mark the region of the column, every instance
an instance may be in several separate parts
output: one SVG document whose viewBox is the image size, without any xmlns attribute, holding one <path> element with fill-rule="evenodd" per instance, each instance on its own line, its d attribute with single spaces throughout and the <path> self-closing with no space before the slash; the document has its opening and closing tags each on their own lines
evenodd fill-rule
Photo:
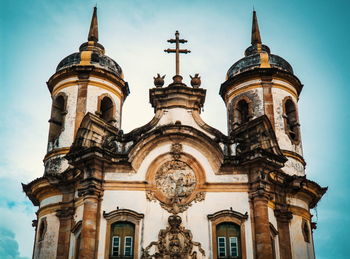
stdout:
<svg viewBox="0 0 350 259">
<path fill-rule="evenodd" d="M 61 209 L 57 210 L 56 216 L 59 218 L 60 223 L 58 240 L 57 251 L 57 259 L 67 259 L 69 255 L 69 247 L 71 231 L 73 215 L 74 215 L 74 208 L 70 207 L 64 207 Z"/>
<path fill-rule="evenodd" d="M 254 219 L 255 241 L 255 245 L 256 249 L 255 253 L 257 259 L 273 259 L 273 252 L 271 240 L 270 235 L 270 231 L 268 213 L 268 196 L 264 194 L 258 193 L 252 197 L 253 203 Z"/>
<path fill-rule="evenodd" d="M 292 259 L 291 246 L 289 223 L 293 216 L 292 213 L 286 210 L 281 210 L 277 209 L 273 212 L 275 212 L 275 216 L 277 221 L 278 232 L 279 240 L 280 258 L 283 259 Z"/>
<path fill-rule="evenodd" d="M 91 259 L 96 257 L 98 236 L 99 216 L 99 208 L 100 198 L 102 194 L 101 181 L 95 178 L 87 178 L 81 182 L 82 187 L 79 191 L 79 196 L 83 196 L 84 205 L 82 225 L 81 235 L 80 250 L 79 248 L 80 259 Z"/>
</svg>

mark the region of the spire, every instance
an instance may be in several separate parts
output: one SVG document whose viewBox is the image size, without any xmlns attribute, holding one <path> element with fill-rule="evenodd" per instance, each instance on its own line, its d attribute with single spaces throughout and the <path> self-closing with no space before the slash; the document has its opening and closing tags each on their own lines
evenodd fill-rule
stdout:
<svg viewBox="0 0 350 259">
<path fill-rule="evenodd" d="M 89 33 L 88 37 L 88 41 L 91 41 L 98 42 L 98 31 L 97 14 L 97 7 L 94 7 L 93 15 L 92 18 Z"/>
<path fill-rule="evenodd" d="M 253 14 L 252 29 L 251 43 L 252 45 L 261 44 L 261 38 L 259 28 L 256 12 L 257 11 L 253 10 Z"/>
</svg>

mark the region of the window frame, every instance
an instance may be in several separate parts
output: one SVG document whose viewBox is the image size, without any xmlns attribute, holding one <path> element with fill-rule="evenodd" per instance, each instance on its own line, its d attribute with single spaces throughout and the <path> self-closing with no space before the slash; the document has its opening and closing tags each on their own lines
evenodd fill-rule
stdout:
<svg viewBox="0 0 350 259">
<path fill-rule="evenodd" d="M 124 251 L 123 256 L 126 257 L 132 257 L 133 255 L 133 239 L 135 239 L 131 236 L 125 236 L 124 239 Z M 132 249 L 129 251 L 131 251 L 131 255 L 126 255 L 126 249 L 129 247 Z M 131 240 L 131 244 L 129 245 L 131 246 L 127 246 L 127 238 L 130 238 Z"/>
<path fill-rule="evenodd" d="M 218 258 L 226 258 L 227 255 L 226 254 L 227 250 L 226 245 L 226 237 L 220 236 L 218 236 L 217 239 L 217 252 Z M 224 254 L 222 257 L 220 254 L 220 243 L 219 239 L 222 238 L 224 239 Z"/>
<path fill-rule="evenodd" d="M 120 253 L 120 246 L 121 248 L 120 241 L 120 237 L 118 236 L 112 236 L 111 249 L 111 256 L 121 256 Z M 114 247 L 115 249 L 114 242 L 115 238 L 119 239 L 118 240 L 118 247 L 117 245 L 118 249 L 118 254 L 116 255 L 112 254 L 114 253 Z"/>
<path fill-rule="evenodd" d="M 299 144 L 301 140 L 300 131 L 299 117 L 298 113 L 297 104 L 290 96 L 288 96 L 284 98 L 282 102 L 283 114 L 284 127 L 285 133 L 293 144 Z M 291 124 L 289 120 L 290 119 L 288 115 L 290 112 L 287 115 L 287 103 L 289 102 L 293 105 L 294 111 L 293 109 L 295 120 L 294 124 L 295 130 L 290 129 L 290 124 Z M 294 139 L 291 135 L 292 131 L 295 135 Z"/>
<path fill-rule="evenodd" d="M 236 237 L 229 237 L 229 245 L 230 257 L 237 257 L 239 256 L 239 252 L 241 251 L 239 251 L 238 238 Z M 232 246 L 231 239 L 235 239 L 236 243 L 235 241 L 236 248 L 235 246 L 236 250 L 236 255 L 232 255 Z"/>
<path fill-rule="evenodd" d="M 140 246 L 139 242 L 140 238 L 141 227 L 141 223 L 144 217 L 144 214 L 138 213 L 134 211 L 127 209 L 119 209 L 109 212 L 110 213 L 103 212 L 103 217 L 107 220 L 106 229 L 106 235 L 105 254 L 104 258 L 109 259 L 112 257 L 111 252 L 111 228 L 112 224 L 120 222 L 128 222 L 134 224 L 134 235 L 132 245 L 132 255 L 128 258 L 138 258 L 139 254 Z M 120 239 L 120 248 L 122 241 Z"/>
<path fill-rule="evenodd" d="M 245 223 L 248 218 L 248 213 L 243 214 L 239 212 L 231 210 L 223 210 L 217 212 L 213 214 L 209 214 L 207 217 L 211 223 L 211 233 L 212 251 L 212 255 L 213 259 L 219 259 L 224 257 L 218 257 L 218 245 L 216 228 L 218 224 L 225 223 L 234 223 L 240 227 L 240 239 L 237 243 L 240 241 L 240 253 L 240 258 L 245 259 L 247 258 L 246 251 L 245 228 Z"/>
</svg>

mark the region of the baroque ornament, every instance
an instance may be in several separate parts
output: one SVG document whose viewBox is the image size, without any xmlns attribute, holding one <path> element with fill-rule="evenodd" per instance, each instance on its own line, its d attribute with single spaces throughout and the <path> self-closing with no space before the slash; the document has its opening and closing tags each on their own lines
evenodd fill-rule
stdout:
<svg viewBox="0 0 350 259">
<path fill-rule="evenodd" d="M 161 230 L 158 235 L 158 241 L 151 242 L 145 249 L 142 249 L 142 254 L 141 259 L 194 259 L 201 258 L 205 256 L 205 252 L 202 248 L 200 243 L 192 241 L 192 235 L 191 231 L 186 229 L 181 225 L 182 221 L 181 217 L 177 215 L 170 215 L 168 219 L 169 226 L 165 229 Z M 151 254 L 153 250 L 155 253 Z"/>
<path fill-rule="evenodd" d="M 196 179 L 195 174 L 191 168 L 185 163 L 181 161 L 170 161 L 163 164 L 159 169 L 156 174 L 155 180 L 157 189 L 169 200 L 174 202 L 176 201 L 180 202 L 187 197 L 192 193 L 196 186 Z"/>
</svg>

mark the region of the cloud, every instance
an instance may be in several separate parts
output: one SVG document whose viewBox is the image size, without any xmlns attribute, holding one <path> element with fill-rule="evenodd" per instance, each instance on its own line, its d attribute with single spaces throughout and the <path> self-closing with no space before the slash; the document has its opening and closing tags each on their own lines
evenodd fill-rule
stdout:
<svg viewBox="0 0 350 259">
<path fill-rule="evenodd" d="M 21 257 L 19 252 L 19 248 L 17 240 L 15 238 L 15 234 L 10 230 L 6 228 L 0 226 L 0 258 L 5 259 L 30 259 L 27 257 Z"/>
<path fill-rule="evenodd" d="M 0 177 L 0 258 L 25 258 L 20 256 L 20 254 L 28 256 L 30 255 L 33 247 L 33 242 L 34 230 L 31 224 L 33 219 L 35 219 L 35 209 L 22 191 L 20 181 L 10 178 Z"/>
</svg>

